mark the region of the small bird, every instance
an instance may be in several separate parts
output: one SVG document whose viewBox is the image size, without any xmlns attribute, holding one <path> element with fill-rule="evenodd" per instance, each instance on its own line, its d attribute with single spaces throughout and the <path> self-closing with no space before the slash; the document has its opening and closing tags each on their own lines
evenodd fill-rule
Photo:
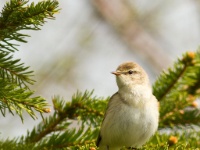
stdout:
<svg viewBox="0 0 200 150">
<path fill-rule="evenodd" d="M 116 75 L 116 80 L 118 87 L 118 91 L 111 97 L 103 120 L 98 138 L 96 144 L 99 150 L 118 150 L 123 147 L 135 148 L 139 148 L 149 140 L 151 136 L 155 133 L 158 127 L 159 113 L 158 108 L 158 104 L 157 100 L 153 94 L 148 77 L 145 71 L 137 64 L 133 62 L 125 62 L 119 66 L 115 72 L 112 72 L 112 74 Z"/>
</svg>

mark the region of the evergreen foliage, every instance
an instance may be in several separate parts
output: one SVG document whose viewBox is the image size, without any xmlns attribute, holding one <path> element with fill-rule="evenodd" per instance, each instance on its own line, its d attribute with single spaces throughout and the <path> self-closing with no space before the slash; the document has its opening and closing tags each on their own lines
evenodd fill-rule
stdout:
<svg viewBox="0 0 200 150">
<path fill-rule="evenodd" d="M 20 61 L 20 59 L 13 59 L 13 53 L 17 50 L 17 42 L 27 42 L 24 38 L 28 36 L 28 35 L 20 33 L 23 30 L 39 30 L 41 26 L 45 23 L 46 18 L 50 19 L 54 19 L 53 15 L 58 11 L 58 2 L 49 0 L 40 2 L 36 4 L 32 3 L 28 6 L 28 0 L 10 0 L 10 2 L 7 2 L 2 11 L 0 17 L 0 110 L 4 117 L 7 110 L 14 115 L 14 111 L 20 116 L 23 122 L 22 112 L 25 111 L 33 118 L 36 118 L 34 111 L 35 110 L 41 113 L 45 112 L 49 112 L 48 105 L 44 98 L 37 96 L 32 96 L 34 92 L 30 90 L 28 86 L 36 81 L 32 80 L 33 72 Z"/>
<path fill-rule="evenodd" d="M 200 114 L 196 100 L 200 95 L 200 49 L 195 52 L 187 52 L 175 62 L 173 66 L 161 74 L 153 86 L 153 92 L 159 101 L 160 107 L 160 119 L 158 132 L 152 137 L 150 141 L 143 146 L 141 150 L 151 149 L 156 150 L 167 150 L 171 149 L 184 150 L 192 150 L 200 147 L 200 133 L 199 129 L 200 121 Z M 13 59 L 13 52 L 17 51 L 17 46 L 14 41 L 23 42 L 27 42 L 24 38 L 28 36 L 19 32 L 23 30 L 39 30 L 41 25 L 45 24 L 45 18 L 54 19 L 53 15 L 58 11 L 58 2 L 55 0 L 42 1 L 36 4 L 32 3 L 28 6 L 28 0 L 10 0 L 4 7 L 1 13 L 0 20 L 0 111 L 4 117 L 7 110 L 13 114 L 15 112 L 23 119 L 22 113 L 24 109 L 31 117 L 36 118 L 34 110 L 42 113 L 49 112 L 46 101 L 41 97 L 32 97 L 34 92 L 29 89 L 29 85 L 34 83 L 33 77 L 33 72 L 18 59 Z M 70 103 L 56 95 L 52 100 L 54 108 L 53 114 L 47 117 L 24 136 L 13 139 L 0 140 L 0 149 L 19 150 L 39 150 L 53 150 L 58 149 L 75 150 L 79 149 L 84 150 L 88 149 L 93 150 L 97 149 L 95 143 L 109 98 L 95 97 L 93 92 L 85 91 L 84 93 L 78 92 L 73 96 Z"/>
</svg>

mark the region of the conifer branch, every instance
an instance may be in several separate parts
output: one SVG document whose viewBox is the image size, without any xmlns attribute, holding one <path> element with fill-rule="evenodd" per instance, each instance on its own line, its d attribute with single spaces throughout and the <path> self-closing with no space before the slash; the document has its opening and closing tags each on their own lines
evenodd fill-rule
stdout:
<svg viewBox="0 0 200 150">
<path fill-rule="evenodd" d="M 33 71 L 29 71 L 29 67 L 24 67 L 24 63 L 20 63 L 20 59 L 13 59 L 13 55 L 11 53 L 17 50 L 16 46 L 19 45 L 12 43 L 13 41 L 22 42 L 26 42 L 25 37 L 30 36 L 20 33 L 23 30 L 39 30 L 41 26 L 45 23 L 45 19 L 54 19 L 54 14 L 58 12 L 58 1 L 54 0 L 48 0 L 39 2 L 36 4 L 32 3 L 28 5 L 29 0 L 11 0 L 6 3 L 0 15 L 0 110 L 4 117 L 7 110 L 14 115 L 15 111 L 21 118 L 23 121 L 22 112 L 25 110 L 32 118 L 36 118 L 34 111 L 37 111 L 41 113 L 50 111 L 47 107 L 48 105 L 44 98 L 38 97 L 31 97 L 35 93 L 29 89 L 29 84 L 33 84 L 34 80 L 32 79 Z"/>
<path fill-rule="evenodd" d="M 62 133 L 63 132 L 58 133 L 54 133 L 47 139 L 39 142 L 37 148 L 40 148 L 45 147 L 49 149 L 61 149 L 65 148 L 76 149 L 81 149 L 79 148 L 85 145 L 90 144 L 94 145 L 99 130 L 97 129 L 93 129 L 93 130 L 89 127 L 86 129 L 83 125 L 77 130 L 74 128 L 71 129 L 69 128 Z"/>
<path fill-rule="evenodd" d="M 31 117 L 35 119 L 36 117 L 33 110 L 34 109 L 40 112 L 47 112 L 46 108 L 45 108 L 47 105 L 46 101 L 43 98 L 39 97 L 31 97 L 33 93 L 33 92 L 28 90 L 25 88 L 17 88 L 16 84 L 14 84 L 10 82 L 0 78 L 0 98 L 1 102 L 0 106 L 0 110 L 4 116 L 7 108 L 11 114 L 12 113 L 14 115 L 13 111 L 15 111 L 21 118 L 23 122 L 23 119 L 22 114 L 23 110 L 27 111 L 27 112 Z"/>
<path fill-rule="evenodd" d="M 6 3 L 1 14 L 0 19 L 0 51 L 10 51 L 12 52 L 16 50 L 15 44 L 11 43 L 11 40 L 15 40 L 21 42 L 25 42 L 27 41 L 23 39 L 29 35 L 19 33 L 19 31 L 24 30 L 40 30 L 40 26 L 42 26 L 45 22 L 44 18 L 50 19 L 54 19 L 54 14 L 58 12 L 58 1 L 54 0 L 39 1 L 36 5 L 32 2 L 30 5 L 26 5 L 28 2 L 28 0 L 10 0 L 12 1 Z"/>
<path fill-rule="evenodd" d="M 107 100 L 101 100 L 101 98 L 92 97 L 92 92 L 90 92 L 86 91 L 86 92 L 82 94 L 83 93 L 78 92 L 72 97 L 72 101 L 70 102 L 66 102 L 66 103 L 58 97 L 54 97 L 53 99 L 54 109 L 55 111 L 53 115 L 47 118 L 36 127 L 30 132 L 28 132 L 27 136 L 22 138 L 22 139 L 28 143 L 31 143 L 38 142 L 46 138 L 47 135 L 50 134 L 55 133 L 53 139 L 60 136 L 60 133 L 56 133 L 59 132 L 64 132 L 65 136 L 70 135 L 70 136 L 74 135 L 72 133 L 76 131 L 74 128 L 71 132 L 69 126 L 71 124 L 71 120 L 81 120 L 82 126 L 81 124 L 81 128 L 82 129 L 77 132 L 77 136 L 73 137 L 78 139 L 78 138 L 81 134 L 83 140 L 83 136 L 82 133 L 86 131 L 84 131 L 85 127 L 85 123 L 90 126 L 97 127 L 99 126 L 102 120 L 103 116 L 102 110 L 104 110 L 106 106 Z M 87 133 L 92 132 L 91 137 L 95 132 L 96 137 L 98 132 L 98 128 L 95 130 L 87 129 Z M 69 141 L 63 145 L 72 145 L 71 141 Z M 84 141 L 88 139 L 89 135 L 90 134 L 84 134 L 86 138 Z M 81 145 L 82 141 L 79 141 L 81 142 L 77 145 Z M 91 109 L 94 108 L 96 109 Z"/>
<path fill-rule="evenodd" d="M 180 123 L 180 113 L 178 112 L 185 112 L 185 109 L 191 105 L 195 99 L 196 96 L 198 96 L 199 88 L 200 76 L 199 78 L 200 72 L 200 51 L 195 52 L 197 53 L 190 52 L 186 52 L 188 53 L 184 54 L 182 59 L 180 59 L 175 63 L 173 68 L 168 69 L 168 72 L 164 72 L 159 78 L 156 82 L 153 87 L 154 91 L 154 93 L 158 98 L 159 99 L 160 97 L 160 107 L 163 109 L 160 109 L 160 127 L 166 126 L 169 125 L 176 125 L 173 123 L 185 124 L 184 121 Z M 198 118 L 197 115 L 195 120 L 193 117 L 193 121 L 198 120 Z M 193 124 L 192 120 L 190 120 L 191 122 L 189 123 Z"/>
<path fill-rule="evenodd" d="M 183 126 L 194 125 L 192 124 L 199 125 L 200 123 L 200 111 L 197 109 L 193 109 L 189 110 L 185 110 L 173 112 L 169 113 L 163 121 L 162 123 L 166 126 L 181 126 L 179 125 Z"/>
<path fill-rule="evenodd" d="M 181 129 L 185 131 L 183 132 L 179 132 L 180 128 L 179 127 L 179 131 L 177 128 L 173 128 L 171 132 L 167 134 L 168 133 L 158 133 L 152 137 L 152 139 L 146 144 L 141 148 L 141 150 L 145 150 L 149 149 L 156 150 L 166 150 L 173 149 L 189 150 L 193 150 L 199 147 L 200 147 L 200 143 L 198 142 L 200 139 L 200 132 L 195 130 L 196 129 L 188 128 L 183 128 Z"/>
<path fill-rule="evenodd" d="M 92 92 L 87 91 L 84 93 L 77 92 L 72 98 L 72 102 L 66 102 L 58 97 L 53 97 L 54 111 L 55 111 L 52 116 L 48 117 L 30 132 L 29 131 L 26 137 L 21 137 L 19 142 L 17 145 L 23 146 L 29 145 L 33 146 L 32 149 L 41 149 L 45 148 L 50 150 L 59 149 L 65 149 L 65 148 L 74 150 L 79 149 L 85 150 L 95 148 L 97 147 L 94 144 L 96 139 L 99 132 L 99 128 L 98 127 L 101 122 L 96 116 L 100 115 L 101 119 L 103 118 L 100 112 L 104 111 L 108 101 L 101 98 L 92 97 Z M 173 148 L 178 147 L 183 149 L 187 149 L 191 147 L 199 146 L 198 143 L 199 138 L 186 140 L 187 138 L 187 134 L 195 138 L 195 137 L 200 135 L 200 132 L 196 132 L 195 129 L 188 130 L 188 133 L 184 132 L 177 132 L 176 128 L 172 129 L 171 134 L 157 133 L 143 148 L 142 146 L 141 150 L 150 149 L 156 149 L 154 150 Z M 167 121 L 167 118 L 164 123 L 166 126 L 173 122 L 180 130 L 186 127 L 178 127 L 181 125 L 186 125 L 192 121 L 198 124 L 199 117 L 199 112 L 195 109 L 191 111 L 186 111 L 180 115 L 181 114 L 177 114 L 178 118 L 175 120 L 169 117 Z M 78 124 L 77 128 L 72 127 L 72 120 L 77 120 L 82 124 Z M 95 118 L 93 120 L 98 121 L 97 125 L 90 122 L 91 118 Z M 179 142 L 178 146 L 175 140 L 175 144 L 171 137 L 175 138 Z M 96 108 L 96 112 L 87 108 L 92 108 Z M 86 112 L 82 114 L 82 111 L 79 111 L 80 108 Z M 178 123 L 183 121 L 183 123 L 181 124 Z M 89 115 L 91 111 L 93 114 Z M 87 115 L 84 119 L 84 115 Z M 190 118 L 192 114 L 193 118 Z M 84 126 L 86 122 L 87 126 Z M 193 117 L 197 115 L 198 117 Z M 84 106 L 88 105 L 88 107 Z M 196 122 L 194 121 L 196 118 Z M 123 148 L 124 150 L 127 148 Z"/>
<path fill-rule="evenodd" d="M 29 67 L 24 67 L 23 65 L 25 64 L 21 63 L 21 64 L 19 63 L 20 59 L 13 60 L 13 56 L 9 56 L 9 53 L 7 52 L 1 52 L 0 55 L 0 74 L 1 78 L 9 81 L 10 82 L 15 83 L 21 87 L 22 87 L 22 85 L 28 88 L 27 83 L 32 84 L 33 84 L 34 80 L 29 77 L 34 76 L 32 75 L 33 71 L 27 71 Z"/>
<path fill-rule="evenodd" d="M 173 68 L 169 68 L 168 71 L 166 71 L 162 73 L 154 84 L 153 87 L 153 93 L 156 97 L 159 100 L 157 101 L 162 101 L 163 99 L 167 97 L 168 93 L 170 93 L 173 88 L 176 88 L 176 85 L 183 76 L 188 67 L 193 66 L 192 59 L 193 61 L 193 56 L 189 56 L 189 55 L 187 52 L 183 57 L 182 59 L 178 59 L 178 61 L 174 63 L 174 64 Z M 193 55 L 192 53 L 191 55 Z"/>
</svg>

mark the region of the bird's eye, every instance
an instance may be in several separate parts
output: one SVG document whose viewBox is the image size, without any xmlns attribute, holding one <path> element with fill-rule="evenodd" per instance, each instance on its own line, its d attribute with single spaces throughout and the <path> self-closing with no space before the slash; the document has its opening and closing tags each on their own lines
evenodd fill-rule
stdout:
<svg viewBox="0 0 200 150">
<path fill-rule="evenodd" d="M 133 74 L 134 71 L 130 70 L 128 72 L 129 74 Z"/>
</svg>

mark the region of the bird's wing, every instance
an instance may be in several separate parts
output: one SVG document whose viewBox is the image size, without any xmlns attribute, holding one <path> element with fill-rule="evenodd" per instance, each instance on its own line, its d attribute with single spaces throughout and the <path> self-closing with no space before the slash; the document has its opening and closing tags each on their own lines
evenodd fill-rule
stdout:
<svg viewBox="0 0 200 150">
<path fill-rule="evenodd" d="M 101 140 L 101 136 L 99 132 L 99 134 L 96 142 L 96 146 L 99 147 Z"/>
<path fill-rule="evenodd" d="M 102 122 L 102 124 L 105 119 L 109 105 L 109 104 L 115 95 L 119 93 L 117 92 L 113 95 L 111 96 L 113 97 L 111 97 L 107 106 L 107 109 L 106 109 L 104 117 Z M 99 147 L 100 143 L 102 138 L 100 132 L 101 134 L 101 128 L 96 142 L 96 146 Z"/>
</svg>

